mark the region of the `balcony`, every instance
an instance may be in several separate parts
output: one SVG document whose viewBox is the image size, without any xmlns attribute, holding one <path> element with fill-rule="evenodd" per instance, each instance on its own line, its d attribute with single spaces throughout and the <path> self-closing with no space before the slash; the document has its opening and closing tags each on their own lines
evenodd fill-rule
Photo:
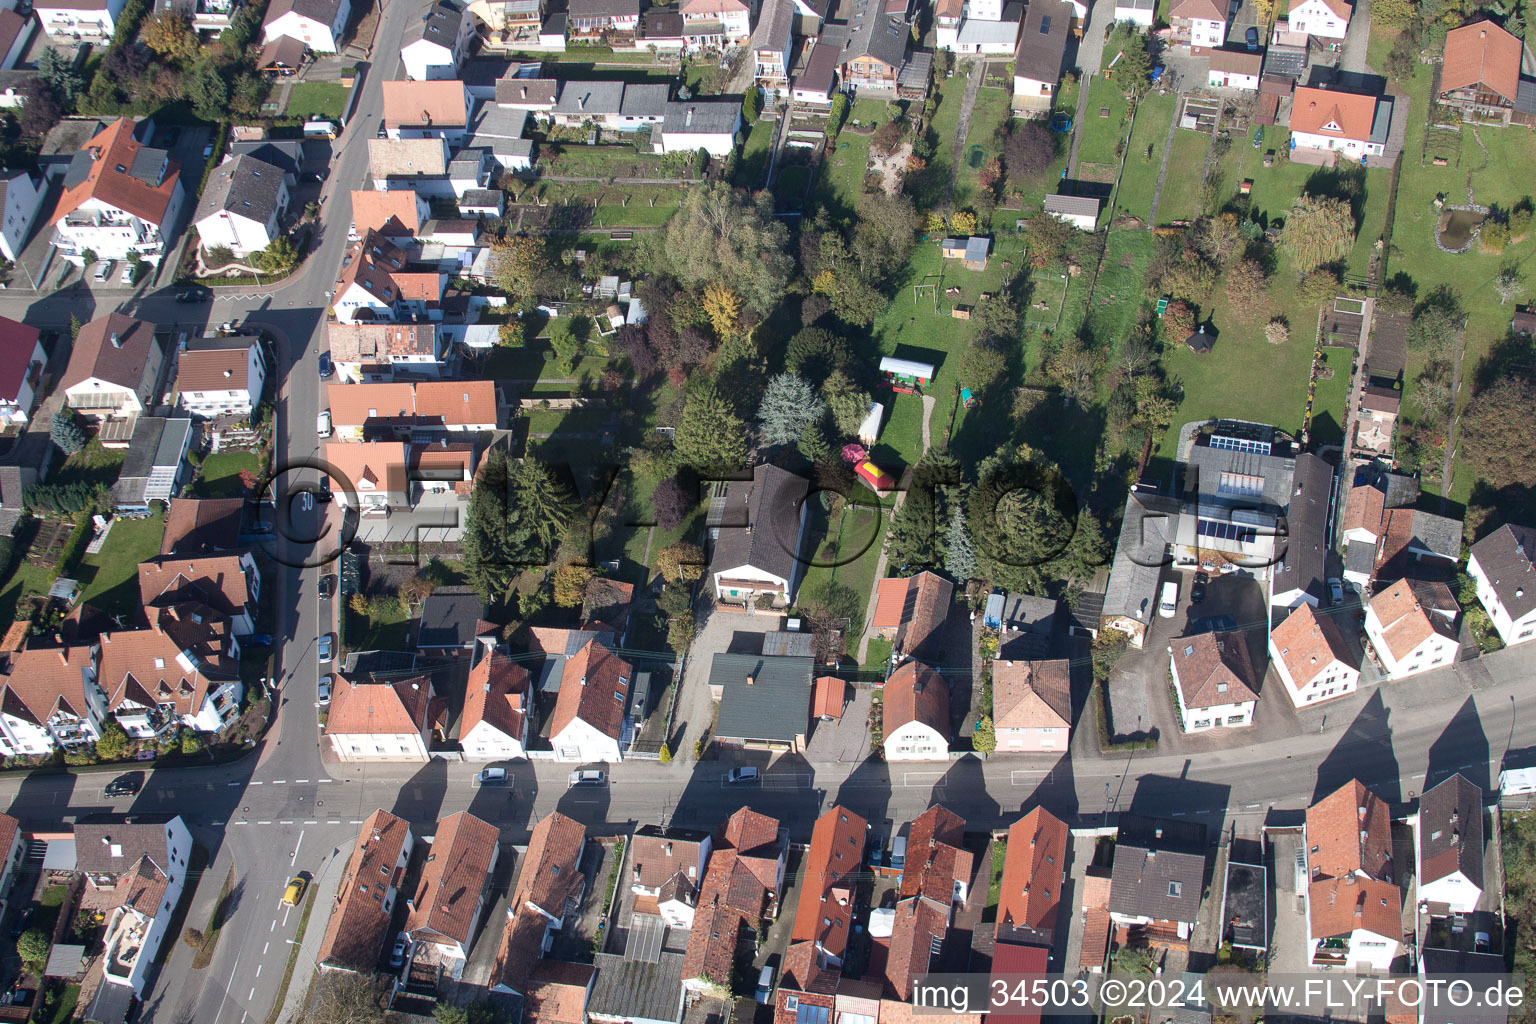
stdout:
<svg viewBox="0 0 1536 1024">
<path fill-rule="evenodd" d="M 104 969 L 108 979 L 127 984 L 130 979 L 142 951 L 149 921 L 132 910 L 120 909 L 110 927 L 106 943 L 106 954 Z"/>
</svg>

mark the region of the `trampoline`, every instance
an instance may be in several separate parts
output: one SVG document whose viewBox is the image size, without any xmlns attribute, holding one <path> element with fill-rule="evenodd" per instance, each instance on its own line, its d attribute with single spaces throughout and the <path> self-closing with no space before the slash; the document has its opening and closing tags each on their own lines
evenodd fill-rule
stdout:
<svg viewBox="0 0 1536 1024">
<path fill-rule="evenodd" d="M 1053 115 L 1050 121 L 1050 130 L 1060 133 L 1070 132 L 1074 123 L 1071 115 L 1064 113 L 1058 113 Z"/>
</svg>

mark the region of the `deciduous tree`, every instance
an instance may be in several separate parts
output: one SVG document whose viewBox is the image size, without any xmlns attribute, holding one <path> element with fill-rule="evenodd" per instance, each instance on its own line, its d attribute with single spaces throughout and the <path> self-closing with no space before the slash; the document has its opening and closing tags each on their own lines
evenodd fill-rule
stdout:
<svg viewBox="0 0 1536 1024">
<path fill-rule="evenodd" d="M 156 12 L 140 29 L 140 38 L 149 48 L 175 63 L 183 64 L 196 58 L 198 50 L 198 41 L 189 13 L 182 9 L 169 8 Z"/>
<path fill-rule="evenodd" d="M 1268 280 L 1263 266 L 1255 260 L 1245 260 L 1238 263 L 1227 272 L 1225 283 L 1225 293 L 1231 307 L 1232 312 L 1243 318 L 1257 318 L 1266 315 L 1269 305 L 1267 292 Z"/>
<path fill-rule="evenodd" d="M 550 265 L 544 246 L 538 239 L 519 234 L 493 246 L 490 263 L 491 281 L 515 303 L 523 303 L 537 297 L 537 284 Z"/>
<path fill-rule="evenodd" d="M 703 308 L 718 338 L 723 340 L 734 336 L 737 330 L 742 306 L 740 297 L 729 286 L 716 282 L 711 282 L 705 289 L 703 297 Z"/>
<path fill-rule="evenodd" d="M 572 608 L 579 607 L 583 601 L 587 585 L 596 575 L 592 567 L 575 563 L 566 563 L 558 568 L 554 574 L 553 593 L 555 603 L 561 607 Z"/>
<path fill-rule="evenodd" d="M 967 348 L 961 355 L 959 366 L 960 383 L 978 396 L 984 396 L 994 390 L 1002 381 L 1006 372 L 1006 360 L 1003 352 L 984 341 L 978 341 Z"/>
<path fill-rule="evenodd" d="M 1460 451 L 1478 470 L 1482 478 L 1492 487 L 1501 488 L 1514 484 L 1529 486 L 1536 482 L 1536 432 L 1530 428 L 1531 410 L 1536 407 L 1536 386 L 1524 375 L 1503 377 L 1477 393 L 1468 404 L 1460 420 Z"/>
<path fill-rule="evenodd" d="M 1057 138 L 1047 125 L 1038 119 L 1015 119 L 1003 140 L 1003 160 L 1009 185 L 1016 189 L 1022 188 L 1049 168 L 1056 156 Z"/>
<path fill-rule="evenodd" d="M 761 202 L 752 201 L 716 180 L 691 188 L 663 231 L 655 233 L 650 265 L 658 271 L 667 270 L 687 288 L 701 289 L 710 282 L 725 282 L 738 292 L 747 307 L 765 315 L 779 303 L 794 268 L 789 252 L 787 227 L 773 217 L 772 197 L 767 195 Z"/>
<path fill-rule="evenodd" d="M 693 510 L 697 503 L 695 499 L 679 481 L 676 476 L 671 476 L 659 482 L 652 495 L 652 504 L 657 526 L 666 531 L 676 529 Z"/>
<path fill-rule="evenodd" d="M 1516 297 L 1524 291 L 1525 287 L 1524 276 L 1520 268 L 1520 263 L 1514 259 L 1503 263 L 1494 278 L 1493 285 L 1501 300 L 1501 305 Z"/>
<path fill-rule="evenodd" d="M 706 564 L 703 552 L 698 545 L 685 541 L 679 541 L 662 549 L 655 554 L 653 568 L 669 583 L 693 583 L 702 577 Z"/>
</svg>

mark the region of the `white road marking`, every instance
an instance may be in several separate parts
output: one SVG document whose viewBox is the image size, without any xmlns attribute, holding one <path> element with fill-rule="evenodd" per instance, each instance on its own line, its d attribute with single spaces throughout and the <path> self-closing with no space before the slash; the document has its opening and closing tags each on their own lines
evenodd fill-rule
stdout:
<svg viewBox="0 0 1536 1024">
<path fill-rule="evenodd" d="M 255 987 L 253 986 L 250 991 L 248 995 L 248 1001 L 254 1000 L 254 995 Z"/>
<path fill-rule="evenodd" d="M 902 786 L 907 787 L 913 787 L 934 785 L 937 783 L 921 781 L 927 779 L 942 780 L 943 772 L 904 772 Z M 914 779 L 920 780 L 914 783 Z"/>
<path fill-rule="evenodd" d="M 257 822 L 257 824 L 262 825 L 268 825 L 272 823 L 271 820 L 262 820 Z"/>
<path fill-rule="evenodd" d="M 311 781 L 307 779 L 294 779 L 295 784 L 305 784 Z"/>
<path fill-rule="evenodd" d="M 288 780 L 273 780 L 271 784 L 277 785 L 286 784 Z"/>
<path fill-rule="evenodd" d="M 290 825 L 295 822 L 291 819 L 287 819 L 285 820 L 281 820 L 278 822 L 279 824 Z"/>
<path fill-rule="evenodd" d="M 1034 770 L 1015 769 L 1010 771 L 1010 784 L 1014 786 L 1023 786 L 1034 785 L 1038 780 L 1030 776 L 1046 776 L 1050 774 L 1050 770 L 1044 769 Z"/>
<path fill-rule="evenodd" d="M 318 820 L 307 820 L 302 824 L 309 825 L 318 824 Z"/>
<path fill-rule="evenodd" d="M 269 928 L 269 932 L 274 931 L 277 923 L 275 918 L 271 923 L 271 925 Z"/>
<path fill-rule="evenodd" d="M 291 905 L 286 907 L 284 911 L 283 924 L 286 929 L 287 926 L 288 919 L 290 912 L 291 914 L 293 908 Z"/>
<path fill-rule="evenodd" d="M 258 965 L 255 975 L 255 977 L 259 978 L 263 965 Z"/>
<path fill-rule="evenodd" d="M 331 819 L 326 823 L 332 825 L 338 825 L 342 823 L 340 819 Z"/>
<path fill-rule="evenodd" d="M 270 942 L 265 942 L 263 949 L 263 955 L 267 955 L 268 950 Z"/>
<path fill-rule="evenodd" d="M 264 784 L 262 781 L 251 781 L 248 785 L 254 786 L 258 786 Z"/>
<path fill-rule="evenodd" d="M 304 836 L 304 830 L 301 829 L 298 839 L 296 842 L 294 851 L 290 861 L 290 866 L 293 866 L 296 862 L 296 858 Z"/>
</svg>

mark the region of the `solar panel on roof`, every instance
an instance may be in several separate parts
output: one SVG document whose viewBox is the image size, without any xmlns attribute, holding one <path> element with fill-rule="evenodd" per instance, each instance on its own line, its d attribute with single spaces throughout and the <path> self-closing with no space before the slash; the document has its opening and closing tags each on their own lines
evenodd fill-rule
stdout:
<svg viewBox="0 0 1536 1024">
<path fill-rule="evenodd" d="M 802 1001 L 797 1008 L 796 1017 L 797 1024 L 828 1024 L 830 1012 L 830 1008 L 825 1006 L 818 1006 L 810 1005 Z"/>
</svg>

